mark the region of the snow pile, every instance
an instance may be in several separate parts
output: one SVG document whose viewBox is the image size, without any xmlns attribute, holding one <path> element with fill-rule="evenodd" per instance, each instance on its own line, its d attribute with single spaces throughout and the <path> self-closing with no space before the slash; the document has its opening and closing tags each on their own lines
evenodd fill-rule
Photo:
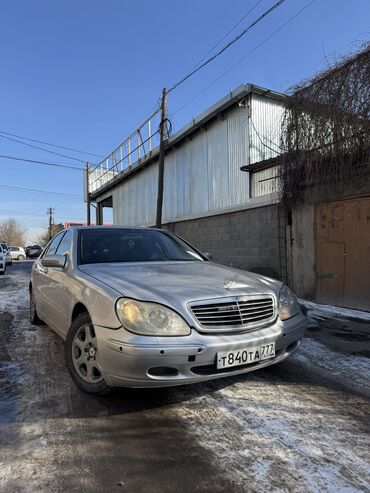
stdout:
<svg viewBox="0 0 370 493">
<path fill-rule="evenodd" d="M 370 321 L 370 312 L 368 312 L 329 305 L 325 305 L 316 303 L 302 299 L 298 299 L 299 303 L 304 306 L 311 311 L 319 312 L 328 316 L 335 316 L 363 321 Z"/>
</svg>

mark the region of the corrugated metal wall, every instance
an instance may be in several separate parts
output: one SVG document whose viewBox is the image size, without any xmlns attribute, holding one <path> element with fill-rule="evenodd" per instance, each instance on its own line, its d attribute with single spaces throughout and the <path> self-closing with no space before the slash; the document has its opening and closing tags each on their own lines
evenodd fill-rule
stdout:
<svg viewBox="0 0 370 493">
<path fill-rule="evenodd" d="M 228 120 L 228 150 L 229 172 L 229 188 L 232 192 L 229 198 L 229 202 L 231 206 L 236 206 L 245 202 L 249 197 L 249 174 L 240 171 L 240 167 L 249 163 L 248 122 L 248 110 L 245 108 L 238 108 L 238 111 L 230 113 Z"/>
<path fill-rule="evenodd" d="M 113 189 L 113 223 L 117 225 L 151 225 L 155 223 L 155 207 L 157 195 L 158 164 L 156 163 L 136 175 L 132 178 L 127 180 Z"/>
<path fill-rule="evenodd" d="M 279 169 L 278 165 L 273 167 L 254 172 L 252 176 L 251 197 L 259 197 L 271 194 L 280 191 L 280 183 L 278 179 Z"/>
<path fill-rule="evenodd" d="M 284 109 L 283 102 L 267 97 L 261 96 L 253 93 L 251 100 L 250 144 L 250 163 L 255 163 L 269 159 L 278 155 L 280 151 L 281 126 Z"/>
<path fill-rule="evenodd" d="M 270 98 L 263 97 L 253 94 L 249 107 L 235 106 L 221 115 L 188 139 L 181 142 L 177 148 L 169 149 L 165 159 L 163 215 L 163 223 L 200 216 L 241 206 L 249 201 L 249 174 L 241 171 L 240 167 L 249 163 L 249 151 L 251 155 L 251 162 L 261 161 L 275 155 L 262 142 L 272 147 L 279 145 L 280 135 L 280 124 L 283 111 L 283 104 Z M 115 224 L 136 225 L 154 225 L 155 219 L 157 188 L 158 163 L 154 163 L 115 187 L 113 191 L 113 219 Z M 258 183 L 255 179 L 252 197 L 257 197 L 270 192 L 274 180 Z M 253 126 L 249 121 L 249 108 L 252 116 Z"/>
<path fill-rule="evenodd" d="M 165 159 L 163 217 L 164 223 L 178 219 L 196 216 L 244 204 L 249 200 L 249 179 L 248 174 L 240 171 L 240 167 L 248 162 L 248 117 L 247 108 L 235 107 L 222 117 L 212 122 L 206 129 L 202 129 L 191 138 L 183 142 L 178 148 L 169 150 Z M 157 162 L 116 187 L 113 192 L 113 219 L 115 224 L 140 225 L 152 225 L 155 221 L 158 167 Z"/>
</svg>

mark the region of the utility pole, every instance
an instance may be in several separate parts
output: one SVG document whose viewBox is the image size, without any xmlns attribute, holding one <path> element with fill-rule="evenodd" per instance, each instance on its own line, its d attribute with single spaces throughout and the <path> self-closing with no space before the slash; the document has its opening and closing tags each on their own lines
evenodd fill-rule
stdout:
<svg viewBox="0 0 370 493">
<path fill-rule="evenodd" d="M 49 216 L 49 225 L 48 229 L 49 237 L 49 242 L 52 238 L 52 227 L 54 222 L 53 220 L 54 208 L 49 208 L 47 209 L 47 213 Z"/>
<path fill-rule="evenodd" d="M 91 200 L 90 200 L 89 181 L 89 175 L 90 169 L 88 161 L 86 164 L 86 203 L 87 211 L 86 215 L 87 219 L 87 225 L 90 226 L 91 224 L 91 217 L 90 206 Z"/>
<path fill-rule="evenodd" d="M 161 108 L 160 136 L 159 168 L 158 171 L 158 192 L 157 199 L 156 222 L 156 228 L 161 228 L 162 224 L 163 191 L 164 171 L 165 148 L 166 146 L 166 137 L 167 109 L 167 95 L 168 93 L 166 88 L 164 88 L 162 93 Z"/>
</svg>

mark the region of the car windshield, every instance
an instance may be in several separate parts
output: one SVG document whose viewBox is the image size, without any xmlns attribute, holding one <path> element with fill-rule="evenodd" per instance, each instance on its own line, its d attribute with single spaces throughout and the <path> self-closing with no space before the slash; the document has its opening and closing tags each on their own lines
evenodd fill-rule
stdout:
<svg viewBox="0 0 370 493">
<path fill-rule="evenodd" d="M 157 230 L 123 229 L 95 229 L 89 230 L 80 230 L 79 255 L 79 264 L 122 262 L 144 262 L 177 261 L 204 261 L 202 257 L 181 239 Z"/>
</svg>

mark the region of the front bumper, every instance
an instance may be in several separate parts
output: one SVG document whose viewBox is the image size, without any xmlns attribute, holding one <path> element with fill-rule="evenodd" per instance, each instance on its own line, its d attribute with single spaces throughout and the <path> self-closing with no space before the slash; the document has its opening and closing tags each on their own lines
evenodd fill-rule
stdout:
<svg viewBox="0 0 370 493">
<path fill-rule="evenodd" d="M 248 372 L 283 361 L 297 349 L 307 324 L 306 316 L 300 314 L 285 322 L 278 320 L 271 326 L 241 334 L 213 335 L 205 335 L 193 330 L 190 336 L 183 337 L 153 338 L 148 342 L 150 338 L 132 335 L 122 328 L 115 331 L 95 325 L 101 369 L 107 384 L 111 386 L 134 387 L 165 387 L 199 382 Z M 216 369 L 216 356 L 217 352 L 242 349 L 275 342 L 276 357 L 247 365 L 220 370 Z"/>
</svg>

